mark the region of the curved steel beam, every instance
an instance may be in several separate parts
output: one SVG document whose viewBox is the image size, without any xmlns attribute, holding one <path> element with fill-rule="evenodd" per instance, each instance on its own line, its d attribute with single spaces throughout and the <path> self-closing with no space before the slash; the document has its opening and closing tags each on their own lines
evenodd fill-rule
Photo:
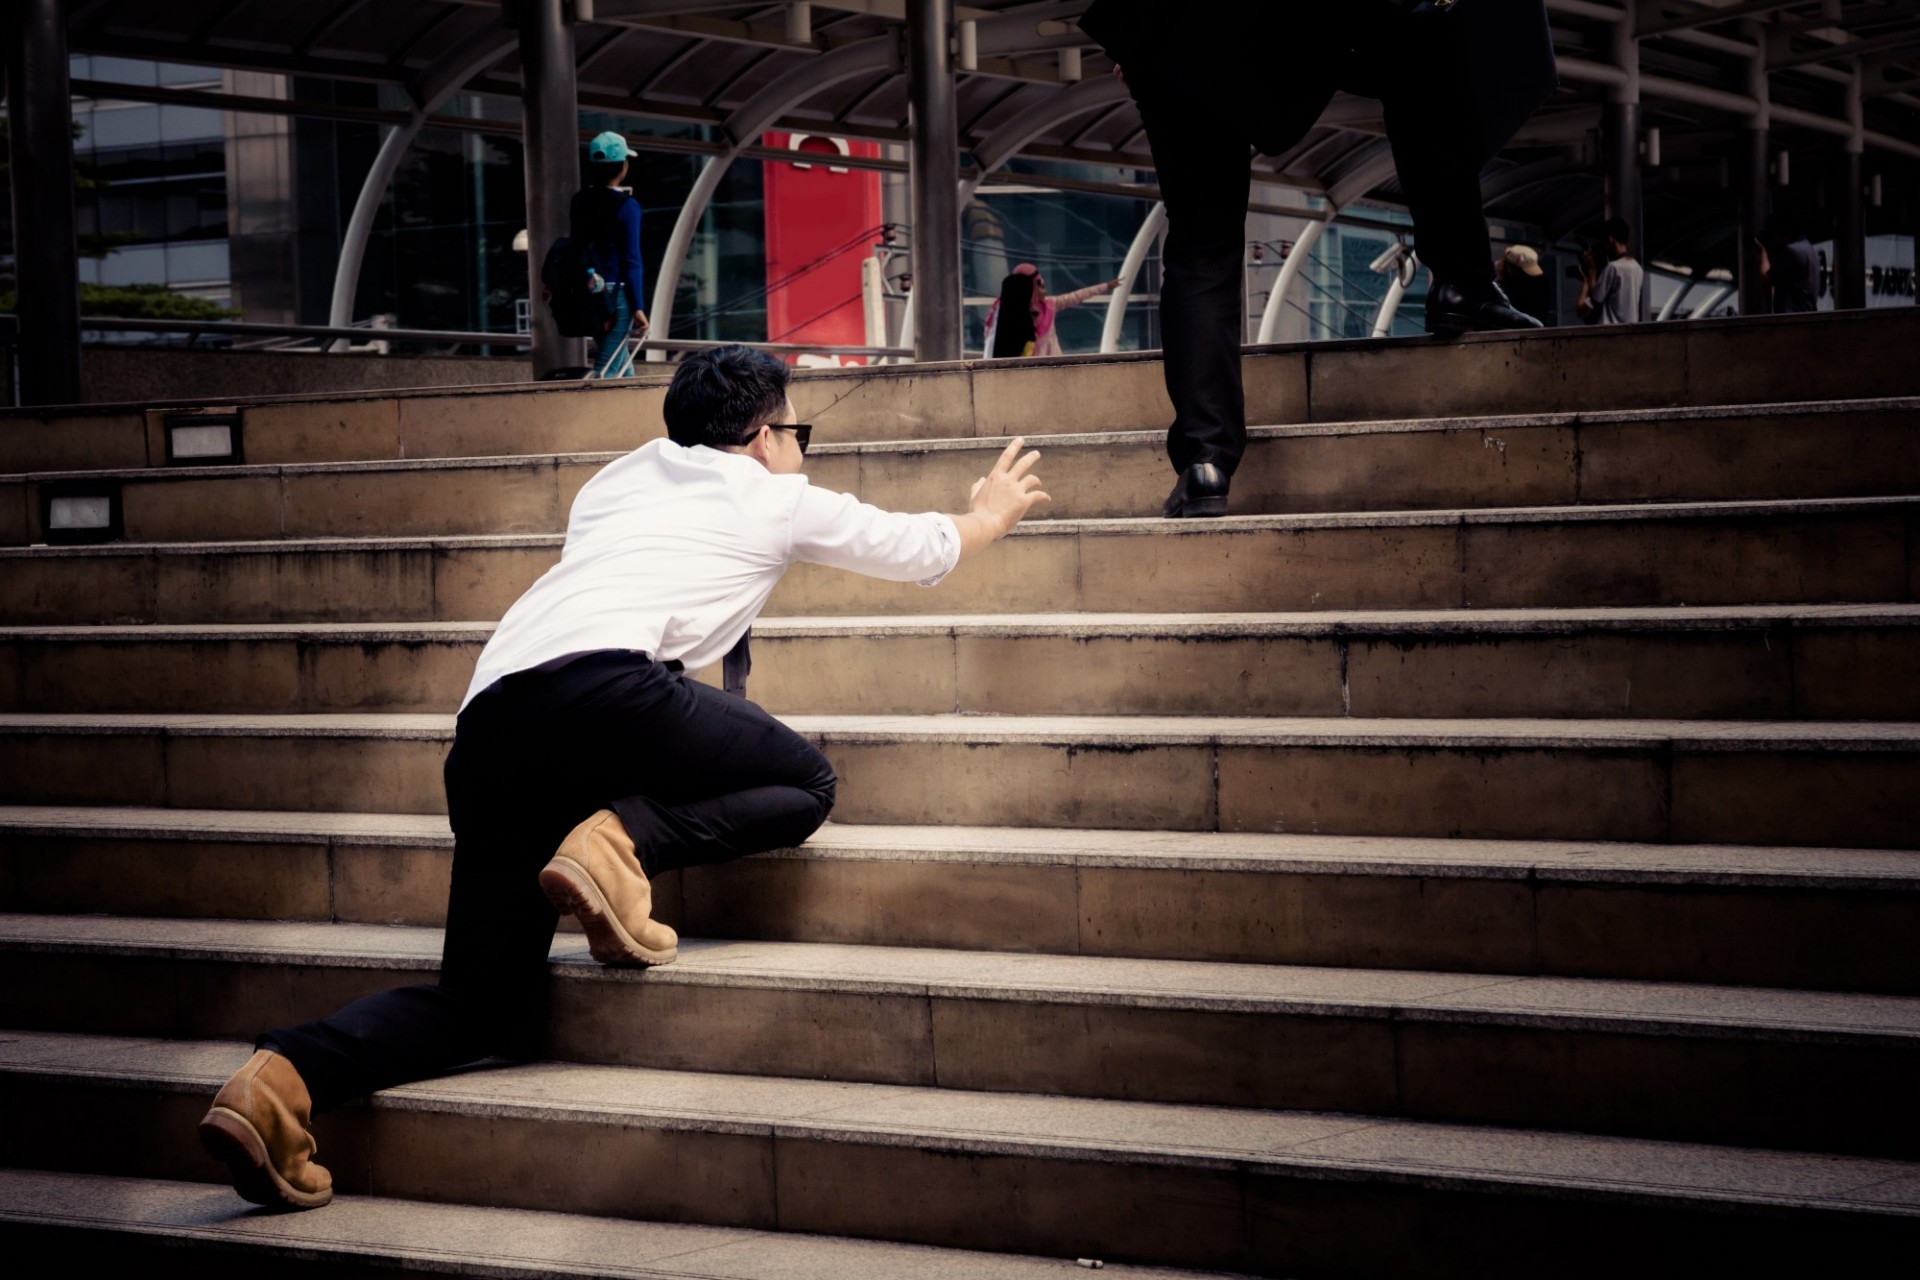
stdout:
<svg viewBox="0 0 1920 1280">
<path fill-rule="evenodd" d="M 726 152 L 707 158 L 681 209 L 657 269 L 656 284 L 649 316 L 651 331 L 663 337 L 669 334 L 674 296 L 691 242 L 720 182 L 731 163 L 783 114 L 833 84 L 877 71 L 899 71 L 901 54 L 898 42 L 891 37 L 881 36 L 849 44 L 803 63 L 769 82 L 731 113 L 722 127 L 730 142 Z M 649 349 L 649 360 L 664 359 L 664 351 Z"/>
<path fill-rule="evenodd" d="M 996 170 L 1029 144 L 1061 121 L 1122 101 L 1128 97 L 1127 91 L 1115 77 L 1104 77 L 1082 81 L 1063 91 L 1046 98 L 1003 124 L 972 148 L 977 170 L 976 175 L 962 180 L 960 190 L 962 205 L 971 199 L 986 176 Z"/>
<path fill-rule="evenodd" d="M 1327 195 L 1329 206 L 1321 219 L 1309 222 L 1282 266 L 1280 274 L 1268 298 L 1256 336 L 1257 344 L 1276 342 L 1287 299 L 1314 245 L 1330 223 L 1346 205 L 1361 197 L 1394 171 L 1390 146 L 1382 140 L 1361 151 L 1355 162 L 1329 189 Z"/>
<path fill-rule="evenodd" d="M 1119 276 L 1120 282 L 1110 295 L 1099 347 L 1100 354 L 1118 351 L 1118 343 L 1135 282 L 1149 251 L 1166 226 L 1166 212 L 1164 202 L 1156 202 L 1136 233 L 1123 262 Z"/>
<path fill-rule="evenodd" d="M 330 305 L 329 324 L 338 328 L 350 325 L 366 248 L 378 209 L 406 152 L 428 117 L 468 81 L 518 47 L 517 34 L 491 28 L 481 31 L 453 51 L 441 65 L 408 89 L 413 102 L 408 122 L 389 128 L 359 193 L 343 238 Z M 334 350 L 343 350 L 347 344 L 344 339 L 332 345 Z M 531 269 L 537 277 L 538 264 Z"/>
<path fill-rule="evenodd" d="M 1277 341 L 1286 299 L 1314 245 L 1325 230 L 1333 214 L 1330 210 L 1326 218 L 1309 222 L 1284 261 L 1278 278 L 1269 295 L 1256 336 L 1256 343 L 1265 344 Z"/>
</svg>

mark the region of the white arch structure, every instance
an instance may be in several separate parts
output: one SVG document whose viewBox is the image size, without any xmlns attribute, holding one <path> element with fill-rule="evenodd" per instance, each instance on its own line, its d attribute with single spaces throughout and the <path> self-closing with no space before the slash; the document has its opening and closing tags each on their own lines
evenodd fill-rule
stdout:
<svg viewBox="0 0 1920 1280">
<path fill-rule="evenodd" d="M 404 156 L 428 118 L 471 79 L 518 47 L 518 33 L 482 30 L 451 53 L 429 73 L 407 87 L 412 104 L 408 121 L 388 129 L 359 193 L 343 238 L 330 305 L 329 325 L 342 328 L 351 324 L 359 277 L 375 217 Z M 335 343 L 334 350 L 345 349 L 346 339 Z"/>
<path fill-rule="evenodd" d="M 1133 288 L 1146 257 L 1166 226 L 1166 212 L 1164 202 L 1156 202 L 1139 229 L 1124 259 L 1119 278 L 1120 282 L 1110 295 L 1099 347 L 1100 354 L 1116 352 Z"/>
<path fill-rule="evenodd" d="M 1128 91 L 1115 77 L 1104 76 L 1097 79 L 1079 82 L 1005 122 L 972 149 L 977 172 L 960 183 L 960 199 L 963 206 L 971 200 L 986 177 L 1004 164 L 1030 143 L 1064 120 L 1115 104 L 1128 98 Z"/>
<path fill-rule="evenodd" d="M 707 158 L 679 214 L 658 267 L 649 319 L 652 332 L 665 336 L 669 330 L 679 276 L 693 237 L 727 168 L 781 116 L 828 86 L 860 75 L 901 71 L 900 42 L 890 37 L 876 37 L 849 44 L 810 60 L 774 79 L 731 113 L 722 127 L 730 143 L 726 152 Z M 651 348 L 647 354 L 649 360 L 664 360 L 664 352 Z"/>
</svg>

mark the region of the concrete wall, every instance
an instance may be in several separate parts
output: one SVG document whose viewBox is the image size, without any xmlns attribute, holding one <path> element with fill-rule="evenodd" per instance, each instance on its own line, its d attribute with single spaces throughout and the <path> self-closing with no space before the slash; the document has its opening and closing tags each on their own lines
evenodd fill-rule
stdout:
<svg viewBox="0 0 1920 1280">
<path fill-rule="evenodd" d="M 460 356 L 384 356 L 376 354 L 194 351 L 130 348 L 88 347 L 83 354 L 83 383 L 88 403 L 200 401 L 217 398 L 434 387 L 451 387 L 527 381 L 531 373 L 525 360 Z"/>
</svg>

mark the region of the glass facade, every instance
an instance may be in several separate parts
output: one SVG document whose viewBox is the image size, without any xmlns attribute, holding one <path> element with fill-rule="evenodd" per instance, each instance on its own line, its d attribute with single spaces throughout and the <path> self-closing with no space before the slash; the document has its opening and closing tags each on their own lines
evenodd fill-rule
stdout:
<svg viewBox="0 0 1920 1280">
<path fill-rule="evenodd" d="M 76 196 L 77 225 L 86 257 L 81 262 L 81 281 L 99 285 L 160 285 L 223 304 L 230 300 L 229 223 L 225 115 L 219 111 L 183 105 L 143 103 L 103 96 L 74 99 L 76 161 L 82 174 Z M 117 58 L 78 56 L 71 59 L 72 78 L 144 87 L 220 89 L 223 75 L 215 69 L 158 64 Z"/>
</svg>

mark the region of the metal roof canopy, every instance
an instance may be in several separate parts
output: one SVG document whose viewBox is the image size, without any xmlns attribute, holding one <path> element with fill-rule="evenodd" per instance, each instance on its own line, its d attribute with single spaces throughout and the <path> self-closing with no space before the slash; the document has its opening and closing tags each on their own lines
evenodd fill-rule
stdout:
<svg viewBox="0 0 1920 1280">
<path fill-rule="evenodd" d="M 1846 83 L 1859 68 L 1868 149 L 1920 159 L 1920 4 L 1912 0 L 1665 0 L 1640 25 L 1647 123 L 1683 136 L 1765 109 L 1742 91 L 1742 64 L 1763 52 L 1771 71 L 1773 125 L 1805 136 L 1847 134 Z M 76 0 L 71 9 L 72 51 L 397 85 L 422 101 L 497 36 L 500 53 L 459 82 L 468 90 L 518 97 L 521 88 L 516 36 L 499 0 Z M 573 0 L 580 106 L 685 123 L 723 124 L 758 92 L 804 61 L 877 36 L 900 37 L 909 0 L 815 0 L 810 4 L 744 4 L 721 0 Z M 1006 129 L 1026 134 L 1016 152 L 1032 156 L 1152 168 L 1137 114 L 1123 92 L 1099 91 L 1111 64 L 1073 24 L 1089 0 L 978 0 L 955 10 L 965 36 L 957 100 L 962 145 L 974 150 Z M 1596 123 L 1591 107 L 1622 74 L 1609 57 L 1610 28 L 1632 19 L 1632 4 L 1550 0 L 1565 86 L 1515 146 L 1579 142 Z M 880 141 L 906 140 L 908 93 L 903 63 L 825 86 L 775 123 Z M 1257 166 L 1291 185 L 1318 191 L 1333 185 L 1381 136 L 1377 106 L 1342 97 L 1300 145 Z M 1284 73 L 1284 6 L 1275 5 L 1276 75 Z"/>
<path fill-rule="evenodd" d="M 1757 129 L 1773 146 L 1871 156 L 1891 189 L 1912 199 L 1920 150 L 1920 0 L 1548 0 L 1564 85 L 1485 175 L 1490 214 L 1563 234 L 1600 210 L 1599 135 L 1623 127 L 1608 108 L 1632 102 L 1643 130 L 1659 129 L 1661 170 L 1669 188 L 1726 189 L 1728 167 Z M 745 4 L 724 0 L 562 0 L 571 13 L 579 107 L 721 128 L 724 158 L 750 152 L 763 128 L 787 128 L 893 142 L 908 140 L 908 78 L 902 48 L 906 17 L 953 0 L 816 0 L 812 3 Z M 516 12 L 526 0 L 74 0 L 69 9 L 71 51 L 395 85 L 414 103 L 381 159 L 389 174 L 411 133 L 455 90 L 520 97 L 524 90 Z M 968 183 L 1015 156 L 1151 169 L 1138 115 L 1103 55 L 1073 24 L 1089 0 L 977 0 L 954 8 L 958 142 L 975 160 Z M 1341 95 L 1301 142 L 1282 156 L 1256 159 L 1256 178 L 1326 197 L 1335 209 L 1359 200 L 1398 201 L 1377 103 Z M 1285 6 L 1274 4 L 1276 74 L 1285 74 Z M 1619 166 L 1641 149 L 1638 140 L 1604 148 Z M 369 181 L 368 224 L 386 185 Z M 810 64 L 838 64 L 834 74 L 809 75 Z"/>
</svg>

